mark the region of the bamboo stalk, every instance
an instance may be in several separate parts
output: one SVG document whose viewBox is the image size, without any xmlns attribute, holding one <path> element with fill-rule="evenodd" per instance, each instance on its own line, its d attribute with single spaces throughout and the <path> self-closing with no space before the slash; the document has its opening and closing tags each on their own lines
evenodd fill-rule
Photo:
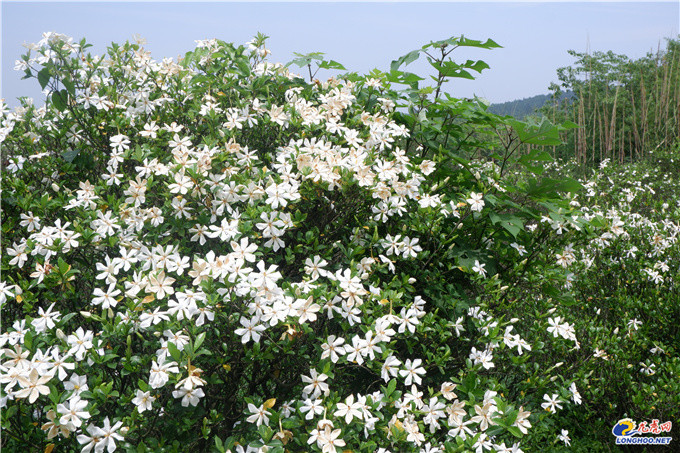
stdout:
<svg viewBox="0 0 680 453">
<path fill-rule="evenodd" d="M 612 160 L 615 160 L 615 155 L 614 146 L 615 136 L 616 114 L 617 103 L 618 99 L 619 87 L 617 86 L 615 93 L 613 106 L 612 109 L 612 114 L 608 137 L 606 147 L 607 145 L 607 153 L 611 152 Z"/>
</svg>

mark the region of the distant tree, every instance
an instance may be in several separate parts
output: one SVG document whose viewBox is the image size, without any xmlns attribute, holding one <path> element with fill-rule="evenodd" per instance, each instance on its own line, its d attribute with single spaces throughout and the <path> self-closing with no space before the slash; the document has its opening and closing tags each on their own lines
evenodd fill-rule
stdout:
<svg viewBox="0 0 680 453">
<path fill-rule="evenodd" d="M 542 94 L 517 100 L 509 101 L 502 103 L 492 104 L 489 106 L 489 110 L 494 113 L 505 116 L 506 115 L 512 116 L 518 119 L 524 119 L 529 116 L 535 114 L 548 102 L 552 99 L 552 94 Z M 562 95 L 563 101 L 571 97 L 572 95 L 571 91 Z"/>
<path fill-rule="evenodd" d="M 666 39 L 666 48 L 634 60 L 624 55 L 607 52 L 581 53 L 572 50 L 568 52 L 577 60 L 572 66 L 559 68 L 557 72 L 559 84 L 551 84 L 552 98 L 541 109 L 541 113 L 555 120 L 570 120 L 580 125 L 578 129 L 571 130 L 565 138 L 565 144 L 559 147 L 557 153 L 564 156 L 575 156 L 579 162 L 599 162 L 607 158 L 623 161 L 640 158 L 647 150 L 670 145 L 680 137 L 680 41 L 676 39 Z M 572 101 L 563 102 L 564 92 L 573 92 Z"/>
</svg>

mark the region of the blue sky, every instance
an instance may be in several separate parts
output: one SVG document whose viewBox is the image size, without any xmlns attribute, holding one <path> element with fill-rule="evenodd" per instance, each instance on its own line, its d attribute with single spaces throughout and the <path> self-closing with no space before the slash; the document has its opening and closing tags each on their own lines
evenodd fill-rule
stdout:
<svg viewBox="0 0 680 453">
<path fill-rule="evenodd" d="M 13 107 L 15 97 L 24 95 L 40 98 L 36 80 L 20 80 L 21 74 L 13 70 L 14 62 L 24 51 L 23 42 L 37 42 L 44 31 L 56 31 L 79 39 L 84 37 L 94 45 L 93 53 L 102 53 L 108 44 L 130 39 L 137 32 L 148 40 L 147 48 L 155 59 L 176 56 L 194 48 L 196 40 L 214 37 L 236 43 L 245 43 L 259 31 L 268 35 L 273 60 L 285 63 L 293 59 L 293 52 L 325 52 L 327 57 L 340 62 L 349 70 L 364 73 L 374 68 L 387 69 L 392 60 L 428 42 L 462 34 L 469 38 L 484 40 L 490 37 L 504 48 L 492 50 L 475 49 L 454 53 L 454 59 L 482 59 L 492 66 L 474 81 L 457 79 L 449 85 L 449 93 L 459 97 L 481 96 L 495 103 L 545 93 L 550 83 L 557 80 L 556 69 L 574 62 L 566 50 L 586 51 L 609 50 L 637 58 L 656 48 L 665 37 L 677 37 L 680 19 L 680 3 L 676 1 L 653 2 L 531 2 L 515 3 L 467 2 L 331 3 L 303 2 L 294 3 L 176 2 L 58 2 L 2 1 L 2 97 Z M 413 63 L 408 70 L 427 71 L 427 64 Z M 331 74 L 320 72 L 319 77 Z"/>
</svg>

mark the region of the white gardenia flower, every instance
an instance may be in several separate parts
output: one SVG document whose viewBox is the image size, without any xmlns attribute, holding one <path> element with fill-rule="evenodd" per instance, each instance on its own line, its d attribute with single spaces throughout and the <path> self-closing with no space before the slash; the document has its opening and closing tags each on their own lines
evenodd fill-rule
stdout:
<svg viewBox="0 0 680 453">
<path fill-rule="evenodd" d="M 107 416 L 104 420 L 104 425 L 99 429 L 102 433 L 102 440 L 101 440 L 103 444 L 102 451 L 105 447 L 108 453 L 112 453 L 116 450 L 116 446 L 115 442 L 116 440 L 120 441 L 124 440 L 123 435 L 116 433 L 122 426 L 122 421 L 118 421 L 111 427 L 109 419 Z"/>
<path fill-rule="evenodd" d="M 106 292 L 99 288 L 95 288 L 93 294 L 92 304 L 102 306 L 102 310 L 106 310 L 112 307 L 116 307 L 119 302 L 115 299 L 122 292 L 116 289 L 115 284 L 110 284 Z"/>
<path fill-rule="evenodd" d="M 36 332 L 41 333 L 54 328 L 56 324 L 55 325 L 55 321 L 59 321 L 61 315 L 59 311 L 51 311 L 54 307 L 55 303 L 53 302 L 46 311 L 41 307 L 38 308 L 38 317 L 31 322 L 31 325 L 35 328 Z"/>
<path fill-rule="evenodd" d="M 554 394 L 551 396 L 545 394 L 543 399 L 547 402 L 541 403 L 541 407 L 546 410 L 553 413 L 556 412 L 556 409 L 562 409 L 561 402 L 558 394 Z"/>
<path fill-rule="evenodd" d="M 307 420 L 312 420 L 315 415 L 319 415 L 324 412 L 324 408 L 322 404 L 322 399 L 314 399 L 314 400 L 307 398 L 303 403 L 302 407 L 301 407 L 299 412 L 306 413 L 305 418 Z"/>
<path fill-rule="evenodd" d="M 156 361 L 152 361 L 152 364 L 149 381 L 149 385 L 154 389 L 159 388 L 163 386 L 168 382 L 169 378 L 169 373 L 179 373 L 179 369 L 176 362 L 163 362 L 159 365 Z"/>
<path fill-rule="evenodd" d="M 572 394 L 572 398 L 575 404 L 579 405 L 582 404 L 582 400 L 581 396 L 576 387 L 575 383 L 572 382 L 569 388 L 569 390 Z"/>
<path fill-rule="evenodd" d="M 41 376 L 40 375 L 37 368 L 33 368 L 27 376 L 22 374 L 18 375 L 17 380 L 18 384 L 23 388 L 14 394 L 14 398 L 28 398 L 28 403 L 33 404 L 41 394 L 44 395 L 49 395 L 50 391 L 49 387 L 44 384 L 48 383 L 52 378 L 54 374 L 48 374 Z"/>
<path fill-rule="evenodd" d="M 345 403 L 339 402 L 337 404 L 337 410 L 334 414 L 334 416 L 339 417 L 344 417 L 347 424 L 351 423 L 352 419 L 356 416 L 359 420 L 363 419 L 362 404 L 358 402 L 354 402 L 354 396 L 355 395 L 351 394 L 346 398 Z"/>
<path fill-rule="evenodd" d="M 75 332 L 67 337 L 67 343 L 72 347 L 68 352 L 69 355 L 73 354 L 77 361 L 83 360 L 87 351 L 93 347 L 94 332 L 90 331 L 84 331 L 82 327 L 79 327 Z"/>
<path fill-rule="evenodd" d="M 239 328 L 234 331 L 237 335 L 241 336 L 241 342 L 245 344 L 249 342 L 252 339 L 255 343 L 259 342 L 261 337 L 260 333 L 266 329 L 266 326 L 261 323 L 259 316 L 252 319 L 249 319 L 244 316 L 240 317 L 240 322 L 243 328 Z"/>
<path fill-rule="evenodd" d="M 200 387 L 192 389 L 187 389 L 186 387 L 182 387 L 172 392 L 173 397 L 178 398 L 182 398 L 181 405 L 185 407 L 191 406 L 195 406 L 199 403 L 200 399 L 205 396 L 204 391 Z"/>
<path fill-rule="evenodd" d="M 473 347 L 470 354 L 470 358 L 474 364 L 481 364 L 485 369 L 489 369 L 495 366 L 493 362 L 492 363 L 493 357 L 492 352 L 488 350 L 479 351 L 474 347 Z"/>
<path fill-rule="evenodd" d="M 322 350 L 324 351 L 321 356 L 321 359 L 330 358 L 332 363 L 337 363 L 339 356 L 345 354 L 345 350 L 344 346 L 343 346 L 345 342 L 344 338 L 336 338 L 335 335 L 330 335 L 327 339 L 327 341 L 321 345 Z"/>
<path fill-rule="evenodd" d="M 315 369 L 310 369 L 310 377 L 303 375 L 301 377 L 302 381 L 308 385 L 303 388 L 303 395 L 305 398 L 309 396 L 315 398 L 321 395 L 321 394 L 328 395 L 329 391 L 329 385 L 325 382 L 329 377 L 323 373 L 319 374 Z"/>
<path fill-rule="evenodd" d="M 83 434 L 79 434 L 77 437 L 78 442 L 84 446 L 80 453 L 88 453 L 95 449 L 95 453 L 99 453 L 104 451 L 105 446 L 103 442 L 104 434 L 103 430 L 97 427 L 90 423 L 86 429 L 86 430 L 89 435 Z"/>
<path fill-rule="evenodd" d="M 483 198 L 483 194 L 479 193 L 471 192 L 470 197 L 466 200 L 469 205 L 470 203 L 470 208 L 472 211 L 481 212 L 485 204 Z"/>
<path fill-rule="evenodd" d="M 163 299 L 166 295 L 170 295 L 174 294 L 174 289 L 172 285 L 175 281 L 175 279 L 171 277 L 166 276 L 164 271 L 162 271 L 156 275 L 151 275 L 148 277 L 149 283 L 146 289 L 148 293 L 154 293 L 157 299 Z"/>
<path fill-rule="evenodd" d="M 139 413 L 142 413 L 147 410 L 151 410 L 153 401 L 155 401 L 156 398 L 151 395 L 150 391 L 144 392 L 138 389 L 136 392 L 135 398 L 133 398 L 132 403 L 136 405 Z"/>
<path fill-rule="evenodd" d="M 570 446 L 570 439 L 568 435 L 568 430 L 563 429 L 562 428 L 561 433 L 558 437 L 558 439 L 565 443 L 565 445 Z"/>
<path fill-rule="evenodd" d="M 110 137 L 110 144 L 111 148 L 115 150 L 120 152 L 129 149 L 130 141 L 127 136 L 122 134 L 118 134 Z"/>
<path fill-rule="evenodd" d="M 74 396 L 62 404 L 57 404 L 57 412 L 62 415 L 58 422 L 62 425 L 66 425 L 70 426 L 71 431 L 74 431 L 82 425 L 82 419 L 86 419 L 90 418 L 90 413 L 84 410 L 87 406 L 88 402 L 79 398 L 78 396 Z"/>
<path fill-rule="evenodd" d="M 268 415 L 272 415 L 264 407 L 264 403 L 262 406 L 258 407 L 251 403 L 248 403 L 248 410 L 253 414 L 247 418 L 247 421 L 251 423 L 255 423 L 258 427 L 262 424 L 268 425 L 269 421 Z"/>
<path fill-rule="evenodd" d="M 422 364 L 422 359 L 417 359 L 413 360 L 407 359 L 404 365 L 405 370 L 400 370 L 400 374 L 402 377 L 406 377 L 405 381 L 405 385 L 411 385 L 413 381 L 416 384 L 421 384 L 422 380 L 421 376 L 426 374 L 425 368 L 421 366 Z"/>
<path fill-rule="evenodd" d="M 475 264 L 472 268 L 473 271 L 477 273 L 482 277 L 486 277 L 486 272 L 485 268 L 486 264 L 481 263 L 477 260 L 475 260 Z"/>
</svg>

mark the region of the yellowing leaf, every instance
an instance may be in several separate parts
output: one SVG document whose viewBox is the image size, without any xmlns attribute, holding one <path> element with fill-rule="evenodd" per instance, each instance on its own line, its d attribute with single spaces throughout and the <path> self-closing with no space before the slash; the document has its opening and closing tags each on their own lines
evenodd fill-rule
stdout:
<svg viewBox="0 0 680 453">
<path fill-rule="evenodd" d="M 23 302 L 23 299 L 21 295 L 19 294 L 17 295 L 16 296 L 16 301 L 19 303 Z"/>
<path fill-rule="evenodd" d="M 276 433 L 274 436 L 275 439 L 280 439 L 283 444 L 285 445 L 292 439 L 293 435 L 292 431 L 287 430 L 283 430 L 281 431 Z"/>
<path fill-rule="evenodd" d="M 44 453 L 51 453 L 53 450 L 55 446 L 56 445 L 52 443 L 47 445 L 44 451 Z"/>
<path fill-rule="evenodd" d="M 148 296 L 147 296 L 142 300 L 142 304 L 144 304 L 152 302 L 155 300 L 155 296 L 153 294 Z"/>
<path fill-rule="evenodd" d="M 263 404 L 263 409 L 266 410 L 271 408 L 275 405 L 276 401 L 276 399 L 274 398 L 272 398 L 268 400 Z"/>
</svg>

